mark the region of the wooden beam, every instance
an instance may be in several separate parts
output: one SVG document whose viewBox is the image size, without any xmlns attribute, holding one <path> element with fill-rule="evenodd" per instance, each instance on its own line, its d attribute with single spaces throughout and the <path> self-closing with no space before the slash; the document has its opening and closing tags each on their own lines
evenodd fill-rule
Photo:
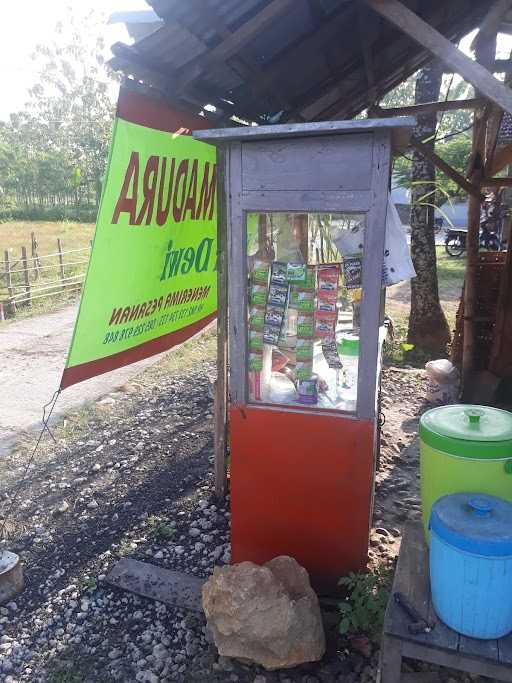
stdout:
<svg viewBox="0 0 512 683">
<path fill-rule="evenodd" d="M 296 68 L 305 54 L 314 54 L 320 51 L 332 42 L 338 40 L 346 24 L 347 17 L 351 15 L 351 9 L 347 3 L 335 16 L 328 16 L 317 29 L 293 45 L 277 58 L 267 67 L 258 82 L 258 86 L 269 90 L 281 87 L 281 84 L 291 70 Z M 358 35 L 355 31 L 352 36 L 345 36 L 345 41 L 352 41 L 355 47 L 357 43 Z"/>
<path fill-rule="evenodd" d="M 491 7 L 481 23 L 478 32 L 472 42 L 471 49 L 478 51 L 481 45 L 491 39 L 497 34 L 502 18 L 512 6 L 512 0 L 496 0 Z"/>
<path fill-rule="evenodd" d="M 427 159 L 431 161 L 438 168 L 456 183 L 460 187 L 470 194 L 480 199 L 481 194 L 478 186 L 469 181 L 460 173 L 453 168 L 426 145 L 418 140 L 411 140 L 411 145 Z"/>
<path fill-rule="evenodd" d="M 381 107 L 375 107 L 376 115 L 381 116 L 416 115 L 438 111 L 465 110 L 473 110 L 478 107 L 482 106 L 483 100 L 478 98 L 463 100 L 453 100 L 432 102 L 400 107 L 385 108 Z"/>
<path fill-rule="evenodd" d="M 226 176 L 226 152 L 221 146 L 217 151 L 217 296 L 218 300 L 217 309 L 217 375 L 215 397 L 214 469 L 216 498 L 220 501 L 224 500 L 227 492 L 227 462 L 228 398 L 228 273 L 227 250 L 227 214 L 226 199 L 227 195 Z"/>
<path fill-rule="evenodd" d="M 480 183 L 482 187 L 512 187 L 512 177 L 502 177 L 504 178 L 496 177 L 488 177 L 482 179 L 481 183 Z"/>
<path fill-rule="evenodd" d="M 190 83 L 197 79 L 214 65 L 226 60 L 236 53 L 238 49 L 253 38 L 258 32 L 262 31 L 280 16 L 292 8 L 293 0 L 273 0 L 248 21 L 243 24 L 228 37 L 215 47 L 206 51 L 191 62 L 180 67 L 180 75 L 174 78 L 174 85 L 178 91 L 182 90 Z"/>
<path fill-rule="evenodd" d="M 512 90 L 499 81 L 486 69 L 480 64 L 470 59 L 440 33 L 404 5 L 398 0 L 365 0 L 369 6 L 450 67 L 476 88 L 483 95 L 506 111 L 512 114 Z"/>
<path fill-rule="evenodd" d="M 503 116 L 503 112 L 498 106 L 493 106 L 489 114 L 487 121 L 487 125 L 485 143 L 484 174 L 486 176 L 490 176 L 492 172 L 493 161 L 497 144 L 500 129 Z"/>
<path fill-rule="evenodd" d="M 498 147 L 495 153 L 492 165 L 491 174 L 493 175 L 497 173 L 507 166 L 507 165 L 512 164 L 512 143 L 502 147 Z"/>
<path fill-rule="evenodd" d="M 494 105 L 491 110 L 487 125 L 485 145 L 485 153 L 484 176 L 488 177 L 493 175 L 493 170 L 494 159 L 498 142 L 499 134 L 503 118 L 503 112 L 498 106 Z M 510 87 L 512 78 L 511 74 L 507 74 L 505 77 L 505 84 Z"/>
<path fill-rule="evenodd" d="M 373 53 L 375 65 L 386 63 L 390 76 L 379 79 L 377 85 L 381 94 L 388 92 L 399 82 L 403 81 L 430 60 L 429 52 L 423 51 L 411 50 L 411 40 L 404 34 L 398 37 L 393 30 L 385 31 L 377 23 L 374 35 L 369 27 L 370 41 L 373 35 Z M 307 120 L 319 119 L 350 118 L 369 105 L 367 98 L 362 96 L 359 84 L 349 91 L 344 90 L 341 95 L 339 85 L 355 66 L 349 62 L 338 74 L 337 82 L 334 87 L 330 81 L 322 90 L 308 95 L 295 105 Z M 446 16 L 447 8 L 443 6 L 442 13 L 438 10 L 428 15 L 428 22 L 439 27 L 441 31 L 456 36 L 460 33 L 453 33 L 453 14 Z M 471 7 L 464 17 L 461 30 L 463 35 L 473 28 L 474 24 L 481 15 L 476 7 Z M 389 64 L 389 58 L 385 56 L 391 44 L 397 56 Z M 450 11 L 455 1 L 451 0 Z M 455 4 L 455 13 L 460 6 Z"/>
<path fill-rule="evenodd" d="M 367 32 L 365 19 L 369 9 L 360 2 L 357 9 L 358 25 L 358 29 L 365 72 L 368 89 L 368 96 L 369 100 L 372 104 L 378 101 L 378 92 L 376 86 L 376 80 L 371 43 Z"/>
<path fill-rule="evenodd" d="M 463 294 L 464 304 L 462 367 L 462 398 L 467 392 L 475 364 L 475 351 L 476 327 L 475 320 L 478 299 L 477 282 L 480 242 L 481 199 L 471 194 L 468 200 L 468 211 L 466 245 L 466 270 Z M 488 102 L 484 108 L 475 110 L 473 121 L 473 135 L 471 159 L 471 181 L 479 186 L 484 174 L 485 136 L 490 106 Z M 479 42 L 476 57 L 482 60 L 491 56 L 495 56 L 496 46 L 496 33 L 492 38 Z M 481 93 L 476 89 L 475 93 L 478 97 Z"/>
</svg>

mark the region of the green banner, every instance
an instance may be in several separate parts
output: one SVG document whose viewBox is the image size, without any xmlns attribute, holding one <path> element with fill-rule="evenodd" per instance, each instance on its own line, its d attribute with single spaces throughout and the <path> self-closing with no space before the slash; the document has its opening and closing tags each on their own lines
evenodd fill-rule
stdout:
<svg viewBox="0 0 512 683">
<path fill-rule="evenodd" d="M 82 380 L 165 350 L 193 335 L 216 315 L 216 163 L 215 148 L 195 140 L 188 134 L 153 128 L 118 117 L 115 121 L 109 161 L 89 266 L 68 358 L 61 385 L 65 387 Z"/>
</svg>

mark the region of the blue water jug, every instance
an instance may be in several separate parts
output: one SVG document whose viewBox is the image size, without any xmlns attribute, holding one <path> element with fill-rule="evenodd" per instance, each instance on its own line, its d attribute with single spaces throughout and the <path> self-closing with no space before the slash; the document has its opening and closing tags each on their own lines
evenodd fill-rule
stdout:
<svg viewBox="0 0 512 683">
<path fill-rule="evenodd" d="M 431 539 L 430 556 L 430 574 L 433 606 L 440 619 L 457 632 L 470 637 L 484 639 L 494 639 L 502 637 L 512 631 L 512 504 L 497 497 L 476 493 L 456 493 L 439 498 L 433 505 L 430 520 Z"/>
</svg>

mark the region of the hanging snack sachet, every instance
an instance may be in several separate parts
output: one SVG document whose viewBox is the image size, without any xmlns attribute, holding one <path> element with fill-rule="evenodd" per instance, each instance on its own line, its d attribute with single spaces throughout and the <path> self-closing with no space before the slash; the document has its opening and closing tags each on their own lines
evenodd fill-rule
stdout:
<svg viewBox="0 0 512 683">
<path fill-rule="evenodd" d="M 334 339 L 330 340 L 326 339 L 322 341 L 322 351 L 325 359 L 329 367 L 333 369 L 341 369 L 343 366 L 341 361 L 339 355 L 336 342 Z"/>
<path fill-rule="evenodd" d="M 345 287 L 348 289 L 354 289 L 362 287 L 362 254 L 355 254 L 343 258 L 343 271 Z"/>
</svg>

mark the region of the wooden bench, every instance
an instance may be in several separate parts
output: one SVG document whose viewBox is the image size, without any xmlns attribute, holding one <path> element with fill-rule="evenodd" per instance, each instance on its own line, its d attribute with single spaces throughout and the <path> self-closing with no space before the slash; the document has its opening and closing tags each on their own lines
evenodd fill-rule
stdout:
<svg viewBox="0 0 512 683">
<path fill-rule="evenodd" d="M 437 618 L 432 605 L 430 590 L 428 550 L 424 540 L 422 525 L 418 522 L 411 522 L 406 526 L 394 579 L 392 593 L 387 606 L 381 648 L 379 674 L 381 683 L 398 683 L 401 679 L 402 656 L 500 680 L 512 682 L 512 635 L 498 640 L 483 641 L 462 636 L 449 628 Z M 403 593 L 420 613 L 435 623 L 435 627 L 431 632 L 414 635 L 409 632 L 408 627 L 410 620 L 399 605 L 395 603 L 392 594 L 397 591 Z"/>
</svg>

